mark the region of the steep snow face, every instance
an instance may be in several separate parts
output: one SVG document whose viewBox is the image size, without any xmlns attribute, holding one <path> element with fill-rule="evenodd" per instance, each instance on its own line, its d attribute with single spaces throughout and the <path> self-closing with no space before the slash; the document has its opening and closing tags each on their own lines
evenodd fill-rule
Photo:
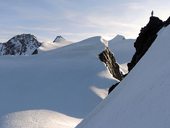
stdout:
<svg viewBox="0 0 170 128">
<path fill-rule="evenodd" d="M 169 109 L 170 107 L 169 99 L 170 95 L 170 85 L 169 87 L 170 79 L 170 60 L 168 59 L 170 54 L 169 47 L 170 49 L 170 42 L 169 44 L 170 36 L 169 37 L 170 30 L 170 26 L 160 31 L 157 38 L 149 50 L 139 62 L 132 70 L 129 74 L 110 95 L 76 128 L 105 128 L 103 127 L 111 128 L 115 127 L 120 128 L 170 128 L 170 117 L 169 119 L 170 111 Z"/>
<path fill-rule="evenodd" d="M 6 114 L 8 118 L 3 119 L 1 124 L 7 121 L 3 127 L 3 128 L 7 127 L 5 125 L 11 122 L 11 119 L 14 120 L 13 126 L 20 126 L 19 122 L 15 121 L 15 112 L 30 110 L 39 110 L 43 109 L 52 110 L 72 117 L 81 118 L 85 117 L 94 107 L 102 101 L 102 98 L 106 97 L 107 93 L 106 89 L 113 84 L 114 80 L 113 80 L 103 64 L 101 63 L 97 55 L 102 52 L 105 48 L 104 44 L 100 41 L 100 37 L 94 37 L 83 41 L 47 52 L 44 52 L 44 54 L 39 54 L 35 56 L 2 56 L 0 60 L 1 65 L 0 68 L 0 74 L 1 78 L 0 83 L 0 99 L 1 103 L 0 108 L 0 117 Z M 23 112 L 21 113 L 24 117 L 29 118 L 29 114 Z M 28 127 L 32 124 L 29 121 L 27 125 L 23 123 L 23 125 Z M 44 123 L 40 124 L 37 121 L 37 125 L 42 127 L 45 125 Z M 37 115 L 33 120 L 39 120 Z M 12 113 L 12 115 L 8 115 L 8 113 Z M 16 120 L 20 120 L 19 116 Z M 31 115 L 30 119 L 34 118 Z M 48 118 L 52 119 L 48 116 L 46 117 Z"/>
<path fill-rule="evenodd" d="M 9 114 L 5 116 L 0 119 L 0 127 L 3 128 L 72 128 L 76 126 L 81 120 L 79 119 L 74 118 L 70 117 L 67 116 L 53 111 L 45 110 L 28 110 L 30 111 L 25 111 L 17 112 L 10 114 Z"/>
<path fill-rule="evenodd" d="M 28 34 L 21 34 L 23 35 L 18 35 L 10 39 L 8 42 L 1 44 L 0 55 L 30 55 L 34 54 L 35 50 L 37 50 L 37 48 L 41 45 L 37 40 L 35 36 Z"/>
</svg>

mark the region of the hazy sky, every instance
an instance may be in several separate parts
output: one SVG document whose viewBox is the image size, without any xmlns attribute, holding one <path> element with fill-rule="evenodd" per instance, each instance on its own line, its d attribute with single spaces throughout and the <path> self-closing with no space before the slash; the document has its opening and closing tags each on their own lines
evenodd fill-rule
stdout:
<svg viewBox="0 0 170 128">
<path fill-rule="evenodd" d="M 107 38 L 113 38 L 117 34 L 121 34 L 129 38 L 136 38 L 139 32 L 141 27 L 145 25 L 148 22 L 151 11 L 154 10 L 154 15 L 158 16 L 164 20 L 170 16 L 170 0 L 108 0 L 0 0 L 0 42 L 6 41 L 16 34 L 29 33 L 34 34 L 39 40 L 44 41 L 53 41 L 57 35 L 61 35 L 69 40 L 77 41 L 88 37 L 101 35 Z"/>
</svg>

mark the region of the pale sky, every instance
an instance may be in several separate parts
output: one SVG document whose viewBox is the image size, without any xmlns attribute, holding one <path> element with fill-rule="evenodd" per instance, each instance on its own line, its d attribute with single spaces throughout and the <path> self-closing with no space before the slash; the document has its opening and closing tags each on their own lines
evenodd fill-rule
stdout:
<svg viewBox="0 0 170 128">
<path fill-rule="evenodd" d="M 30 33 L 35 35 L 40 41 L 53 41 L 57 35 L 61 35 L 68 40 L 74 41 L 78 41 L 89 37 L 96 36 L 103 36 L 108 39 L 112 39 L 115 35 L 119 34 L 123 35 L 127 38 L 136 38 L 139 32 L 140 32 L 140 28 L 144 26 L 148 21 L 150 16 L 151 11 L 154 10 L 154 15 L 159 17 L 165 21 L 170 15 L 170 0 L 121 0 L 58 0 L 0 0 L 0 29 L 0 42 L 5 42 L 12 37 L 18 34 L 26 33 Z"/>
</svg>

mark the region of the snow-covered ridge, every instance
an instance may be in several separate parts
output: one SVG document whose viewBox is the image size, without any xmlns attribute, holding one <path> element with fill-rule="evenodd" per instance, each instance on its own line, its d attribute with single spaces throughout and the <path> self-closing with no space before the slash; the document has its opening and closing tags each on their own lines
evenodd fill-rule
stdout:
<svg viewBox="0 0 170 128">
<path fill-rule="evenodd" d="M 53 42 L 42 42 L 42 44 L 38 49 L 39 52 L 45 52 L 57 49 L 65 46 L 70 45 L 76 42 L 72 42 L 67 40 L 61 36 L 57 36 Z"/>
</svg>

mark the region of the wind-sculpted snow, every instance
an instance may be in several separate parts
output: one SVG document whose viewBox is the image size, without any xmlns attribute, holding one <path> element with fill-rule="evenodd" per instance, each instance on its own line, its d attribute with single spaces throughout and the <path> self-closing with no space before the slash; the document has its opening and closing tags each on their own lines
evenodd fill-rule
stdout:
<svg viewBox="0 0 170 128">
<path fill-rule="evenodd" d="M 76 126 L 81 120 L 79 119 L 73 118 L 56 112 L 47 110 L 31 110 L 27 111 L 24 111 L 12 113 L 5 116 L 0 119 L 0 127 L 3 128 L 72 128 Z"/>
</svg>

